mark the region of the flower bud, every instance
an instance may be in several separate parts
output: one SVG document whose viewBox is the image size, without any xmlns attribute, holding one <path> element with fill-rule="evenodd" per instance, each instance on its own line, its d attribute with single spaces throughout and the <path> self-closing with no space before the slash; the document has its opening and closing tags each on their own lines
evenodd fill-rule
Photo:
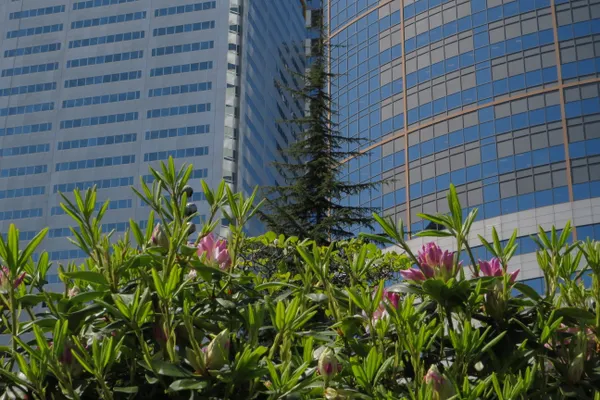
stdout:
<svg viewBox="0 0 600 400">
<path fill-rule="evenodd" d="M 193 214 L 197 213 L 198 209 L 195 203 L 187 203 L 185 209 L 185 216 L 189 216 Z"/>
<path fill-rule="evenodd" d="M 151 244 L 154 246 L 161 247 L 165 249 L 168 249 L 169 245 L 169 241 L 160 223 L 157 223 L 152 233 L 151 240 Z"/>
<path fill-rule="evenodd" d="M 187 199 L 191 199 L 194 192 L 193 188 L 191 186 L 187 185 L 185 187 L 184 185 L 183 192 L 187 195 Z"/>
<path fill-rule="evenodd" d="M 194 223 L 190 222 L 188 222 L 187 225 L 187 234 L 188 236 L 196 232 L 196 225 Z"/>
<path fill-rule="evenodd" d="M 205 351 L 205 367 L 209 370 L 219 370 L 229 361 L 229 351 L 230 347 L 229 332 L 227 328 L 221 332 L 210 342 Z"/>
<path fill-rule="evenodd" d="M 68 297 L 71 298 L 75 297 L 76 296 L 80 293 L 80 291 L 79 287 L 75 286 L 70 289 L 69 289 L 68 293 Z"/>
<path fill-rule="evenodd" d="M 339 372 L 341 366 L 335 354 L 331 349 L 327 348 L 321 354 L 318 361 L 318 365 L 317 369 L 320 375 L 321 375 L 327 380 L 334 376 L 335 374 Z"/>
<path fill-rule="evenodd" d="M 445 375 L 441 374 L 436 365 L 432 365 L 428 371 L 424 378 L 426 384 L 433 389 L 433 400 L 446 400 L 455 395 L 455 391 L 452 384 Z"/>
<path fill-rule="evenodd" d="M 348 398 L 342 393 L 342 392 L 330 387 L 329 387 L 325 389 L 324 394 L 326 400 L 344 400 Z"/>
<path fill-rule="evenodd" d="M 10 280 L 10 272 L 8 268 L 3 265 L 0 269 L 0 292 L 5 293 L 9 292 L 10 286 L 11 286 L 15 289 L 20 286 L 24 279 L 26 275 L 25 273 L 20 274 L 12 283 Z"/>
</svg>

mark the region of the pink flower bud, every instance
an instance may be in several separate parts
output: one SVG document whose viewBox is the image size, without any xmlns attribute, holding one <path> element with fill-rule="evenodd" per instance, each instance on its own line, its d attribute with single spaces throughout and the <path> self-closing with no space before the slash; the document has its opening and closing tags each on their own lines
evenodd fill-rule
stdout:
<svg viewBox="0 0 600 400">
<path fill-rule="evenodd" d="M 226 329 L 219 333 L 209 344 L 205 349 L 205 367 L 209 370 L 219 370 L 228 362 L 230 345 L 229 333 L 228 329 Z"/>
<path fill-rule="evenodd" d="M 494 257 L 490 262 L 486 261 L 479 260 L 479 264 L 481 273 L 485 276 L 494 277 L 500 277 L 504 275 L 504 270 L 499 259 Z M 518 274 L 521 271 L 518 269 L 510 274 L 510 282 L 514 283 Z"/>
<path fill-rule="evenodd" d="M 80 293 L 80 289 L 76 286 L 75 286 L 70 289 L 69 289 L 68 293 L 68 297 L 71 298 L 75 297 L 76 296 Z"/>
<path fill-rule="evenodd" d="M 169 241 L 167 237 L 165 232 L 160 223 L 157 223 L 152 233 L 151 240 L 151 244 L 154 246 L 160 247 L 166 249 L 168 249 L 169 245 Z"/>
<path fill-rule="evenodd" d="M 322 375 L 327 381 L 332 377 L 339 372 L 340 367 L 341 367 L 335 354 L 331 349 L 327 348 L 321 354 L 319 358 L 318 363 L 317 369 L 320 375 Z"/>
<path fill-rule="evenodd" d="M 199 243 L 197 252 L 199 257 L 204 256 L 206 261 L 217 266 L 222 270 L 228 269 L 231 265 L 231 259 L 227 247 L 227 242 L 224 240 L 215 240 L 213 233 L 210 233 L 202 238 Z"/>
<path fill-rule="evenodd" d="M 20 274 L 11 284 L 10 277 L 10 270 L 5 266 L 0 267 L 0 292 L 7 293 L 11 285 L 15 289 L 19 287 L 22 283 L 26 275 L 25 273 Z"/>
<path fill-rule="evenodd" d="M 433 391 L 433 400 L 446 400 L 455 395 L 455 391 L 451 382 L 447 379 L 445 375 L 441 374 L 436 365 L 432 365 L 428 371 L 424 378 L 426 384 L 432 387 Z"/>
</svg>

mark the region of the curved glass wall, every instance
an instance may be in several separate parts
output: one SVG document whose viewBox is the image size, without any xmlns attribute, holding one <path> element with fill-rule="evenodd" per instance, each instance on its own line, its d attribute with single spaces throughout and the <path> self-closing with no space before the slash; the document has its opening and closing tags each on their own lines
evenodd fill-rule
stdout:
<svg viewBox="0 0 600 400">
<path fill-rule="evenodd" d="M 329 21 L 333 73 L 337 75 L 330 89 L 339 111 L 335 119 L 344 135 L 365 138 L 358 148 L 364 155 L 346 161 L 345 178 L 352 182 L 385 181 L 378 189 L 344 199 L 348 204 L 373 206 L 386 215 L 404 219 L 412 234 L 427 228 L 418 213 L 447 212 L 446 194 L 450 183 L 455 184 L 466 212 L 477 206 L 479 221 L 513 221 L 515 215 L 545 222 L 561 222 L 558 213 L 568 209 L 568 215 L 580 229 L 574 233 L 580 240 L 595 232 L 582 226 L 600 222 L 600 184 L 600 2 L 596 0 L 567 1 L 563 0 L 403 0 L 330 0 L 326 9 Z M 538 210 L 556 210 L 553 218 Z"/>
</svg>

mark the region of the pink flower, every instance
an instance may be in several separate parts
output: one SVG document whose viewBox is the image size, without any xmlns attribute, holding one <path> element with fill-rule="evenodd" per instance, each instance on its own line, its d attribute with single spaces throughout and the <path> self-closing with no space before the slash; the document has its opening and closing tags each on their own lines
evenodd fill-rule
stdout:
<svg viewBox="0 0 600 400">
<path fill-rule="evenodd" d="M 417 253 L 418 268 L 414 268 L 406 270 L 400 272 L 404 279 L 415 281 L 423 281 L 427 279 L 440 277 L 444 281 L 454 278 L 458 272 L 458 267 L 455 271 L 454 262 L 454 254 L 447 251 L 443 251 L 435 242 L 430 242 L 422 247 Z M 459 262 L 459 267 L 462 265 Z"/>
<path fill-rule="evenodd" d="M 494 258 L 489 261 L 485 261 L 479 260 L 480 270 L 484 276 L 497 277 L 502 277 L 505 273 L 500 261 L 498 258 Z M 521 271 L 518 269 L 510 274 L 510 282 L 514 283 L 518 274 Z"/>
<path fill-rule="evenodd" d="M 317 368 L 317 372 L 327 380 L 328 380 L 341 370 L 342 365 L 339 362 L 335 354 L 331 349 L 327 348 L 321 354 L 319 358 Z"/>
<path fill-rule="evenodd" d="M 216 263 L 222 271 L 229 268 L 231 264 L 231 259 L 227 247 L 227 242 L 224 240 L 215 240 L 213 233 L 210 233 L 199 242 L 197 252 L 199 256 L 205 255 L 205 261 Z"/>
<path fill-rule="evenodd" d="M 0 267 L 0 291 L 4 292 L 8 292 L 10 285 L 10 270 L 5 266 Z M 24 279 L 27 274 L 23 273 L 17 277 L 12 283 L 12 287 L 15 289 L 20 286 Z"/>
<path fill-rule="evenodd" d="M 385 301 L 391 305 L 395 308 L 398 308 L 400 298 L 399 294 L 395 292 L 391 292 L 384 289 L 382 301 L 377 309 L 373 314 L 373 323 L 380 319 L 388 316 L 388 313 L 385 307 Z"/>
</svg>

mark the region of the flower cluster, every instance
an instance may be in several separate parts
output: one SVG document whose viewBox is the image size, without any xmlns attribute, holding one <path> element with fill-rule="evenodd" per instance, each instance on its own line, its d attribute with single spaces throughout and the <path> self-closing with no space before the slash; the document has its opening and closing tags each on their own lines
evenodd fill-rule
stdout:
<svg viewBox="0 0 600 400">
<path fill-rule="evenodd" d="M 231 260 L 226 241 L 221 239 L 216 240 L 213 233 L 210 233 L 201 239 L 198 245 L 197 253 L 199 257 L 204 256 L 204 260 L 209 263 L 217 266 L 222 270 L 227 270 L 231 265 Z"/>
<path fill-rule="evenodd" d="M 418 268 L 413 268 L 399 272 L 404 279 L 414 281 L 423 281 L 432 278 L 439 278 L 445 282 L 452 278 L 456 277 L 458 270 L 454 265 L 454 254 L 447 251 L 443 251 L 435 242 L 430 242 L 422 247 L 418 252 L 417 258 L 418 264 Z M 461 263 L 457 264 L 460 268 Z"/>
</svg>

